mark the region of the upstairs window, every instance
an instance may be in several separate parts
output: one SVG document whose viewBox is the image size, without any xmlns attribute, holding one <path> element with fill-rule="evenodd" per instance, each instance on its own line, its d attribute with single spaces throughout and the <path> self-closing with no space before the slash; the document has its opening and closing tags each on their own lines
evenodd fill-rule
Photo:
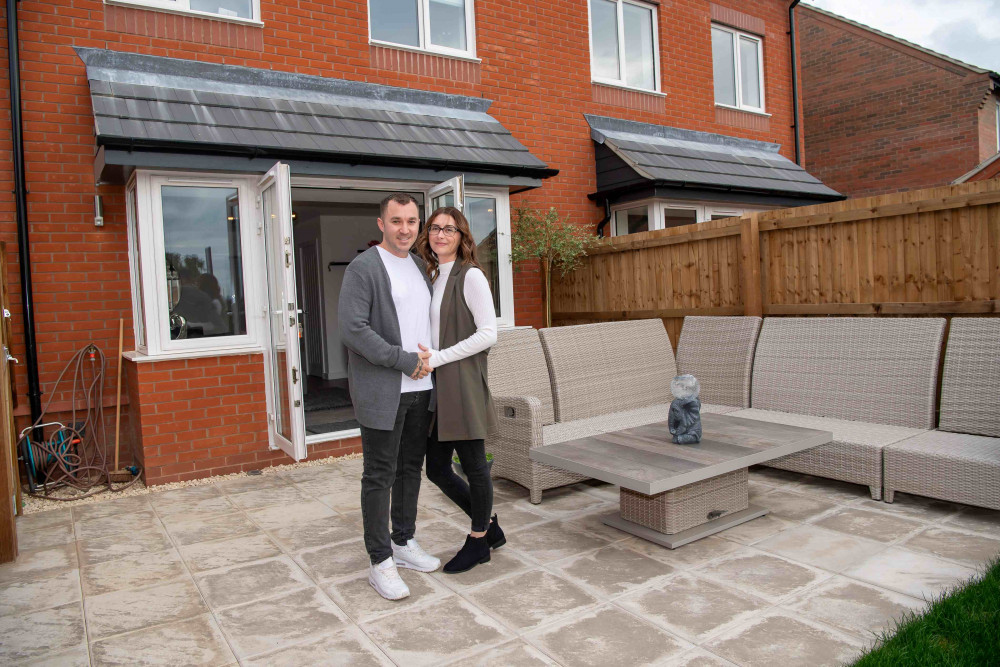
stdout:
<svg viewBox="0 0 1000 667">
<path fill-rule="evenodd" d="M 119 2 L 177 13 L 182 13 L 226 19 L 238 22 L 258 23 L 260 19 L 259 0 L 118 0 Z"/>
<path fill-rule="evenodd" d="M 373 41 L 450 55 L 475 57 L 473 0 L 369 0 L 369 16 L 370 36 Z"/>
<path fill-rule="evenodd" d="M 719 105 L 750 111 L 764 112 L 764 98 L 762 40 L 758 37 L 729 28 L 718 26 L 712 26 L 712 35 L 715 102 Z"/>
<path fill-rule="evenodd" d="M 592 78 L 596 82 L 654 91 L 659 89 L 657 24 L 656 7 L 631 0 L 589 0 L 590 12 L 591 55 Z"/>
</svg>

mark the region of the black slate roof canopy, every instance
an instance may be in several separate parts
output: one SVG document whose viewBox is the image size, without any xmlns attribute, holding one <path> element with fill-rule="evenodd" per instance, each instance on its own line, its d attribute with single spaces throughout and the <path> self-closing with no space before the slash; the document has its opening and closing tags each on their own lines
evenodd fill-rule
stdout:
<svg viewBox="0 0 1000 667">
<path fill-rule="evenodd" d="M 598 197 L 605 197 L 612 193 L 653 185 L 702 190 L 725 190 L 823 201 L 838 200 L 844 197 L 815 178 L 798 165 L 779 154 L 780 145 L 721 135 L 585 114 L 593 139 L 596 143 Z"/>
<path fill-rule="evenodd" d="M 404 165 L 544 178 L 558 173 L 529 152 L 506 128 L 488 114 L 489 100 L 282 72 L 86 48 L 75 49 L 87 66 L 98 146 L 122 149 L 155 149 L 287 159 L 293 157 L 360 164 Z"/>
</svg>

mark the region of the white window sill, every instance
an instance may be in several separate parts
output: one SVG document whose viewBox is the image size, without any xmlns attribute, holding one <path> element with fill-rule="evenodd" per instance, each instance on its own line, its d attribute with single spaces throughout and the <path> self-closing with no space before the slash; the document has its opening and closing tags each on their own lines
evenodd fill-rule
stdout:
<svg viewBox="0 0 1000 667">
<path fill-rule="evenodd" d="M 151 355 L 138 351 L 129 351 L 122 354 L 125 358 L 136 363 L 142 363 L 203 358 L 244 355 L 251 354 L 263 354 L 263 350 L 258 346 L 248 346 L 243 348 L 172 351 Z"/>
<path fill-rule="evenodd" d="M 592 79 L 593 84 L 632 92 L 636 92 L 665 98 L 667 95 L 659 91 L 630 86 L 617 82 L 611 82 L 602 80 Z"/>
<path fill-rule="evenodd" d="M 149 3 L 140 1 L 122 0 L 104 0 L 104 4 L 126 7 L 135 8 L 181 15 L 233 23 L 257 27 L 263 27 L 264 23 L 258 20 L 238 17 L 230 17 L 219 14 L 164 6 L 157 3 Z"/>
<path fill-rule="evenodd" d="M 763 111 L 745 108 L 742 108 L 719 103 L 715 103 L 715 107 L 718 108 L 726 109 L 759 116 L 770 118 L 772 115 Z"/>
<path fill-rule="evenodd" d="M 449 51 L 437 50 L 422 48 L 370 39 L 368 44 L 375 46 L 396 50 L 404 51 L 421 54 L 438 56 L 475 63 L 482 63 L 480 58 L 466 54 L 457 53 Z"/>
</svg>

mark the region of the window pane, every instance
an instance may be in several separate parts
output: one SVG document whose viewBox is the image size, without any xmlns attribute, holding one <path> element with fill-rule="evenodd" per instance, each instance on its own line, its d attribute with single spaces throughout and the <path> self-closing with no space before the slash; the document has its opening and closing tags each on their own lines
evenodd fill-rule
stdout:
<svg viewBox="0 0 1000 667">
<path fill-rule="evenodd" d="M 742 101 L 743 105 L 757 108 L 761 108 L 761 102 L 758 53 L 759 45 L 757 41 L 740 37 L 740 57 Z"/>
<path fill-rule="evenodd" d="M 170 339 L 242 335 L 247 333 L 243 281 L 238 192 L 235 188 L 163 186 L 161 192 L 164 239 L 169 300 Z"/>
<path fill-rule="evenodd" d="M 621 235 L 649 231 L 648 206 L 643 206 L 624 210 L 620 210 L 615 213 L 615 220 L 616 224 L 615 231 L 615 235 Z"/>
<path fill-rule="evenodd" d="M 235 17 L 253 19 L 251 0 L 190 0 L 190 10 L 207 12 L 228 17 Z"/>
<path fill-rule="evenodd" d="M 664 212 L 665 228 L 694 224 L 698 222 L 698 213 L 696 209 L 682 209 L 666 208 Z"/>
<path fill-rule="evenodd" d="M 140 257 L 141 245 L 137 222 L 136 199 L 135 188 L 130 188 L 127 193 L 126 211 L 127 215 L 128 233 L 131 239 L 130 250 L 131 254 L 130 261 L 133 280 L 133 287 L 136 303 L 136 309 L 134 325 L 138 346 L 146 346 L 145 323 L 144 290 Z"/>
<path fill-rule="evenodd" d="M 713 27 L 712 33 L 715 103 L 736 106 L 735 70 L 734 51 L 732 34 Z"/>
<path fill-rule="evenodd" d="M 655 90 L 654 41 L 653 11 L 649 9 L 626 3 L 623 8 L 625 47 L 626 83 L 631 86 Z"/>
<path fill-rule="evenodd" d="M 466 37 L 466 31 L 465 0 L 429 0 L 430 26 L 431 44 L 461 50 L 467 50 Z"/>
<path fill-rule="evenodd" d="M 417 6 L 417 0 L 369 0 L 371 29 L 371 38 L 392 43 L 420 47 Z"/>
<path fill-rule="evenodd" d="M 592 41 L 593 61 L 593 75 L 600 78 L 613 79 L 619 79 L 618 29 L 616 4 L 607 0 L 591 0 Z"/>
<path fill-rule="evenodd" d="M 490 284 L 496 316 L 500 317 L 499 259 L 498 261 L 496 200 L 491 197 L 466 197 L 467 215 L 474 239 L 477 245 L 477 257 Z"/>
</svg>

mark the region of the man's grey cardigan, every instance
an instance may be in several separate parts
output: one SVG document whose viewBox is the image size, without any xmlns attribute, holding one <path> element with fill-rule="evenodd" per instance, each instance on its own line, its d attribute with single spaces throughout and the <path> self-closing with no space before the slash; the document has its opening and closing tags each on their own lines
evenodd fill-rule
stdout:
<svg viewBox="0 0 1000 667">
<path fill-rule="evenodd" d="M 350 391 L 357 420 L 365 427 L 382 430 L 393 430 L 399 404 L 401 391 L 401 373 L 411 375 L 418 366 L 418 354 L 402 350 L 398 318 L 392 297 L 390 280 L 377 248 L 373 246 L 355 258 L 346 270 L 339 298 L 338 318 L 342 341 L 348 349 Z M 432 294 L 432 287 L 421 259 L 411 254 L 425 280 L 428 289 Z"/>
</svg>

